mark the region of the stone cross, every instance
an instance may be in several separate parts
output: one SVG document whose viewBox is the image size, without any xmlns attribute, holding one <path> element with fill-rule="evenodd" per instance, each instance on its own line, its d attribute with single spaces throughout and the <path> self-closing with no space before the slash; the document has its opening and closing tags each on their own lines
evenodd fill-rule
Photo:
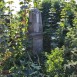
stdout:
<svg viewBox="0 0 77 77">
<path fill-rule="evenodd" d="M 41 12 L 36 8 L 32 9 L 31 8 L 29 15 L 29 28 L 28 26 L 29 38 L 33 39 L 32 40 L 32 50 L 33 54 L 36 54 L 41 52 L 42 50 L 43 52 L 43 28 L 42 23 Z"/>
</svg>

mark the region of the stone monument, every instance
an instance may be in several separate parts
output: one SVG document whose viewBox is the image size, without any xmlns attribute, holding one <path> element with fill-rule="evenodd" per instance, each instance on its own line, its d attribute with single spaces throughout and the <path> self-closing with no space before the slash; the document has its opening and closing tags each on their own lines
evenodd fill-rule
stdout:
<svg viewBox="0 0 77 77">
<path fill-rule="evenodd" d="M 29 38 L 31 38 L 32 42 L 32 50 L 33 54 L 36 54 L 41 52 L 42 50 L 43 52 L 43 28 L 42 23 L 41 12 L 36 8 L 34 8 L 30 10 L 29 17 L 29 24 L 28 28 Z"/>
</svg>

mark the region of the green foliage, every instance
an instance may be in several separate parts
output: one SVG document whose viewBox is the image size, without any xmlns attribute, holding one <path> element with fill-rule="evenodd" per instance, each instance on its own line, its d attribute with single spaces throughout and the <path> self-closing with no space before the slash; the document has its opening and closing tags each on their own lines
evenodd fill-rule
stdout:
<svg viewBox="0 0 77 77">
<path fill-rule="evenodd" d="M 65 36 L 65 68 L 67 76 L 70 75 L 74 76 L 75 74 L 76 76 L 76 67 L 77 61 L 76 63 L 77 59 L 76 60 L 77 56 L 76 54 L 77 48 L 77 43 L 76 45 L 77 41 L 77 23 L 76 22 L 77 18 L 76 13 L 77 11 L 74 10 L 73 13 L 74 11 L 74 16 L 75 16 L 73 20 L 73 27 L 67 28 L 69 29 L 69 33 L 68 31 L 66 38 Z M 75 8 L 76 8 L 76 7 L 75 6 Z M 71 70 L 71 71 L 70 72 L 70 70 Z"/>
<path fill-rule="evenodd" d="M 50 54 L 46 54 L 47 59 L 46 64 L 47 71 L 48 73 L 51 77 L 56 77 L 54 76 L 58 75 L 62 73 L 62 67 L 63 69 L 62 65 L 64 58 L 63 60 L 63 55 L 64 53 L 62 49 L 56 48 L 53 50 L 52 50 Z"/>
<path fill-rule="evenodd" d="M 51 8 L 51 4 L 50 1 L 46 0 L 44 0 L 42 3 L 40 11 L 41 9 L 42 13 L 42 16 L 43 28 L 44 35 L 43 38 L 44 36 L 43 41 L 44 51 L 50 51 L 51 49 L 51 45 L 50 47 L 51 39 L 50 41 L 51 36 L 49 35 L 51 35 L 50 31 L 50 27 L 49 24 L 48 19 L 50 16 L 49 17 L 49 12 L 50 10 L 49 9 Z"/>
<path fill-rule="evenodd" d="M 28 50 L 29 43 L 32 41 L 28 41 L 27 34 L 26 36 L 28 24 L 28 18 L 29 10 L 30 6 L 25 7 L 25 3 L 29 5 L 30 0 L 24 0 L 24 2 L 20 2 L 21 8 L 20 12 L 17 13 L 17 16 L 12 15 L 12 13 L 10 13 L 14 10 L 10 10 L 10 7 L 5 8 L 4 4 L 6 3 L 3 0 L 1 0 L 0 3 L 0 77 L 2 77 L 3 74 L 5 77 L 10 74 L 14 77 L 68 77 L 72 76 L 73 77 L 77 75 L 76 73 L 77 69 L 76 70 L 77 66 L 77 5 L 74 0 L 72 0 L 69 2 L 65 2 L 61 0 L 43 0 L 41 4 L 40 0 L 35 0 L 34 3 L 34 7 L 39 8 L 42 13 L 43 28 L 44 36 L 44 51 L 48 52 L 51 51 L 50 53 L 43 54 L 37 55 L 33 55 L 32 52 L 28 51 L 29 49 Z M 5 10 L 8 10 L 8 15 L 4 15 Z M 7 2 L 9 5 L 13 3 L 14 2 L 10 1 L 8 2 Z M 41 7 L 39 6 L 41 5 Z M 52 47 L 52 51 L 51 49 Z"/>
<path fill-rule="evenodd" d="M 5 3 L 4 0 L 0 0 L 0 15 L 4 13 L 4 11 L 5 5 L 4 7 Z"/>
<path fill-rule="evenodd" d="M 64 66 L 62 66 L 67 68 L 64 70 L 65 75 L 63 76 L 66 77 L 71 76 L 75 77 L 73 76 L 76 75 L 76 68 L 75 70 L 76 66 L 76 52 L 77 44 L 76 46 L 77 36 L 76 38 L 77 32 L 76 33 L 77 25 L 76 27 L 77 23 L 77 12 L 76 14 L 77 10 L 77 6 L 74 0 L 73 0 L 69 2 L 66 2 L 57 0 L 55 1 L 50 1 L 52 2 L 48 1 L 47 2 L 45 1 L 44 3 L 46 2 L 46 3 L 51 2 L 49 3 L 51 4 L 46 6 L 47 5 L 43 6 L 44 10 L 42 10 L 42 18 L 44 18 L 43 21 L 44 29 L 43 27 L 44 31 L 44 40 L 45 38 L 44 45 L 49 45 L 48 46 L 48 47 L 46 46 L 44 47 L 47 48 L 49 47 L 49 49 L 51 44 L 51 48 L 53 49 L 57 47 L 61 47 L 60 48 L 64 45 Z M 48 23 L 48 19 L 49 17 L 49 21 Z M 49 40 L 50 38 L 50 42 L 47 42 L 49 41 Z M 47 50 L 48 53 L 48 49 L 45 50 L 45 51 Z M 50 34 L 49 36 L 47 35 Z M 41 4 L 43 5 L 45 5 L 43 4 Z M 50 43 L 50 45 L 48 44 Z M 47 11 L 49 12 L 46 12 Z"/>
<path fill-rule="evenodd" d="M 18 71 L 24 70 L 23 69 L 24 65 L 23 68 L 21 64 L 20 68 L 18 66 L 19 63 L 20 65 L 20 61 L 22 56 L 24 57 L 23 55 L 26 49 L 27 49 L 28 43 L 27 36 L 26 36 L 28 21 L 28 16 L 26 14 L 28 13 L 25 13 L 25 15 L 23 18 L 24 12 L 23 10 L 22 12 L 18 14 L 20 16 L 15 16 L 10 13 L 9 15 L 0 15 L 1 19 L 0 17 L 1 20 L 0 23 L 0 74 L 8 75 L 10 72 L 9 72 L 10 70 L 11 69 L 16 67 L 17 69 L 21 69 L 22 70 L 16 70 Z M 8 13 L 13 11 L 11 11 L 10 9 L 9 11 L 10 7 L 8 7 Z M 13 69 L 13 71 L 11 71 L 12 74 L 14 70 L 15 73 L 15 71 L 16 69 Z M 22 17 L 22 19 L 20 22 L 20 18 Z M 10 3 L 12 4 L 12 2 L 7 2 Z M 1 1 L 0 3 L 1 5 Z"/>
<path fill-rule="evenodd" d="M 39 57 L 36 56 L 35 58 L 35 56 L 33 57 L 31 52 L 27 49 L 29 42 L 27 38 L 27 33 L 28 19 L 29 7 L 27 8 L 25 8 L 19 12 L 17 16 L 12 15 L 10 8 L 9 6 L 8 9 L 8 14 L 10 11 L 10 14 L 6 16 L 7 15 L 3 15 L 3 19 L 0 19 L 3 21 L 0 23 L 1 31 L 0 29 L 1 33 L 0 35 L 1 35 L 0 41 L 1 39 L 2 41 L 0 43 L 0 76 L 4 75 L 5 76 L 9 75 L 10 74 L 14 77 L 33 77 L 31 76 L 35 77 L 37 76 L 38 77 L 43 77 L 42 68 L 40 64 Z M 21 1 L 20 3 L 23 7 L 25 4 L 23 6 L 23 4 Z M 29 1 L 29 0 L 27 2 L 28 5 Z M 12 2 L 8 2 L 9 4 Z"/>
<path fill-rule="evenodd" d="M 40 8 L 41 0 L 34 0 L 33 3 L 35 8 Z"/>
</svg>

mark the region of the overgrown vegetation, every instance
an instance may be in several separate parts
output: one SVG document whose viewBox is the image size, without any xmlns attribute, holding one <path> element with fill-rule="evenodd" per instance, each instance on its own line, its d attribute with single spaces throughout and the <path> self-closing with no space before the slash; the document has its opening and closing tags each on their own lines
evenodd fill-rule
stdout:
<svg viewBox="0 0 77 77">
<path fill-rule="evenodd" d="M 44 52 L 39 55 L 33 55 L 31 51 L 29 51 L 28 47 L 30 43 L 30 41 L 28 41 L 27 35 L 28 29 L 27 31 L 28 24 L 28 20 L 29 10 L 30 6 L 27 6 L 25 9 L 25 3 L 29 4 L 30 0 L 23 0 L 26 2 L 20 2 L 21 7 L 24 7 L 23 9 L 21 8 L 20 12 L 17 13 L 17 15 L 13 15 L 12 12 L 14 10 L 10 10 L 10 7 L 8 6 L 6 9 L 5 5 L 6 3 L 2 0 L 0 2 L 0 77 L 6 77 L 10 76 L 15 77 L 76 77 L 77 75 L 77 43 L 76 45 L 77 41 L 77 5 L 74 0 L 69 1 L 71 2 L 66 2 L 62 0 L 61 1 L 57 0 L 53 1 L 54 0 L 43 0 L 41 3 L 40 0 L 36 1 L 36 0 L 34 2 L 34 7 L 36 7 L 41 11 L 42 15 L 43 26 L 44 40 Z M 6 10 L 8 11 L 8 15 L 4 15 L 5 11 Z M 9 6 L 11 4 L 14 2 L 10 1 L 8 2 Z M 40 8 L 39 6 L 40 4 Z"/>
</svg>

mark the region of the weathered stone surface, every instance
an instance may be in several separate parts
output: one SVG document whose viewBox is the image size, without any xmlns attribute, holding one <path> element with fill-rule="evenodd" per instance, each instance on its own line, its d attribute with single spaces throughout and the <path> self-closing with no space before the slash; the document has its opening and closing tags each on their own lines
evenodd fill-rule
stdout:
<svg viewBox="0 0 77 77">
<path fill-rule="evenodd" d="M 32 50 L 34 54 L 40 53 L 43 49 L 43 34 L 42 36 L 43 32 L 42 21 L 41 15 L 41 12 L 36 8 L 30 10 L 29 19 L 29 25 L 28 30 L 29 34 L 29 38 L 32 38 Z"/>
</svg>

